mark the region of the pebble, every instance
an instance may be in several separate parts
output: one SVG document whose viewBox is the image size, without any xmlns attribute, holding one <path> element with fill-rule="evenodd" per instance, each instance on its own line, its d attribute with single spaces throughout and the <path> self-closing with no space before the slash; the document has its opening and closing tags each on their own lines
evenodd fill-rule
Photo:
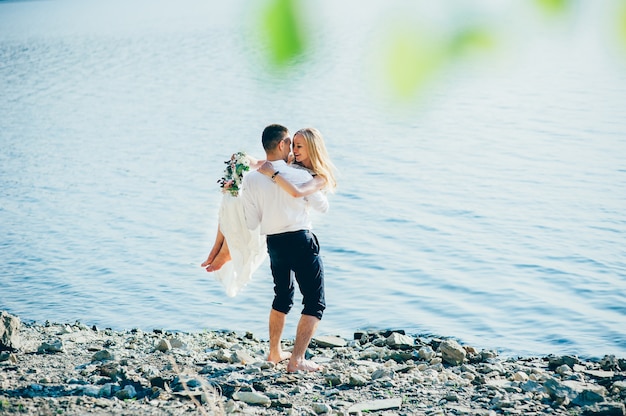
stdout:
<svg viewBox="0 0 626 416">
<path fill-rule="evenodd" d="M 264 361 L 269 344 L 250 333 L 240 335 L 222 331 L 194 333 L 181 333 L 103 330 L 78 323 L 16 324 L 12 319 L 11 344 L 21 346 L 0 356 L 0 413 L 57 414 L 86 414 L 183 415 L 197 413 L 215 414 L 326 415 L 374 414 L 379 415 L 447 415 L 626 416 L 626 360 L 611 356 L 596 360 L 582 360 L 576 356 L 500 358 L 494 350 L 480 350 L 451 339 L 406 335 L 403 330 L 358 332 L 352 341 L 332 335 L 315 337 L 307 352 L 310 359 L 323 364 L 324 370 L 313 373 L 287 373 L 285 363 L 273 364 Z M 292 340 L 284 340 L 283 345 L 288 351 L 292 346 Z"/>
</svg>

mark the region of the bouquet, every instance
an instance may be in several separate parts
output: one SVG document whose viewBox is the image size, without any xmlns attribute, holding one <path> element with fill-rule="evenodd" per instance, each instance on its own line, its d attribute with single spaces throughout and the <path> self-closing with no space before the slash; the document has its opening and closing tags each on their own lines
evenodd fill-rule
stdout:
<svg viewBox="0 0 626 416">
<path fill-rule="evenodd" d="M 250 161 L 245 152 L 237 152 L 231 156 L 230 160 L 225 161 L 226 166 L 223 177 L 217 181 L 224 192 L 229 192 L 236 197 L 239 193 L 244 173 L 250 169 Z"/>
</svg>

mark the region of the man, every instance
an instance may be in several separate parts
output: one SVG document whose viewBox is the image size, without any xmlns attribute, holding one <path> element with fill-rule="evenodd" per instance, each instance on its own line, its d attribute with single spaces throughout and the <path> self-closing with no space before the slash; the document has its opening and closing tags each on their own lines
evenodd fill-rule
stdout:
<svg viewBox="0 0 626 416">
<path fill-rule="evenodd" d="M 322 213 L 328 211 L 328 202 L 325 196 L 319 191 L 305 198 L 294 198 L 273 182 L 274 177 L 278 175 L 297 185 L 313 179 L 307 170 L 295 168 L 287 164 L 291 142 L 287 127 L 274 124 L 265 128 L 262 135 L 262 141 L 267 161 L 271 162 L 275 170 L 272 179 L 256 171 L 248 173 L 243 180 L 242 202 L 248 228 L 254 229 L 259 225 L 261 234 L 266 235 L 267 244 L 274 284 L 274 298 L 269 319 L 270 352 L 267 360 L 276 363 L 289 358 L 287 372 L 319 370 L 319 365 L 305 359 L 305 352 L 320 321 L 325 308 L 324 287 L 324 272 L 317 239 L 311 231 L 311 223 L 308 213 L 308 206 Z M 292 353 L 282 351 L 281 337 L 287 315 L 292 307 L 295 288 L 291 273 L 292 269 L 303 297 L 304 308 L 298 325 L 294 347 Z"/>
</svg>

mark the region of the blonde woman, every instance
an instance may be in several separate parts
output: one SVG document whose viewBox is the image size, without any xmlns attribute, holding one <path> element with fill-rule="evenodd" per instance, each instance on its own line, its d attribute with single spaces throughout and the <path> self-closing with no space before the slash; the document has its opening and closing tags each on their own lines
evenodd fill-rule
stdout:
<svg viewBox="0 0 626 416">
<path fill-rule="evenodd" d="M 259 237 L 245 228 L 245 224 L 241 218 L 242 213 L 237 198 L 231 198 L 225 194 L 219 216 L 220 221 L 214 245 L 208 257 L 201 265 L 208 272 L 216 272 L 216 277 L 225 285 L 228 296 L 235 296 L 238 291 L 249 282 L 252 274 L 266 257 L 264 242 Z M 294 134 L 293 139 L 292 164 L 308 170 L 312 174 L 313 179 L 301 185 L 294 185 L 277 174 L 271 163 L 250 157 L 250 167 L 273 179 L 277 185 L 294 197 L 305 197 L 320 190 L 334 192 L 336 186 L 335 169 L 328 155 L 323 137 L 316 128 L 304 128 Z M 229 245 L 235 247 L 236 260 L 234 263 Z M 223 231 L 231 237 L 226 239 Z M 244 255 L 240 255 L 243 249 Z"/>
<path fill-rule="evenodd" d="M 293 157 L 293 165 L 302 167 L 307 169 L 314 177 L 311 181 L 299 186 L 293 184 L 278 175 L 276 175 L 273 179 L 281 188 L 294 197 L 304 197 L 320 190 L 334 192 L 336 185 L 336 181 L 334 171 L 335 169 L 328 155 L 322 135 L 316 128 L 305 128 L 296 132 L 293 137 L 293 145 L 292 149 Z M 270 162 L 266 162 L 257 170 L 267 176 L 272 177 L 275 171 Z"/>
</svg>

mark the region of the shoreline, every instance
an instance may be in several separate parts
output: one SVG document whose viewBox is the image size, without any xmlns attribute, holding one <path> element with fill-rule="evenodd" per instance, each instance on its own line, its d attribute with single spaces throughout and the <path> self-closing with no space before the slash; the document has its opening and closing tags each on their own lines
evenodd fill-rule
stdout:
<svg viewBox="0 0 626 416">
<path fill-rule="evenodd" d="M 357 331 L 352 339 L 324 335 L 315 337 L 306 353 L 323 367 L 322 371 L 311 373 L 287 373 L 285 362 L 274 365 L 265 361 L 269 342 L 257 339 L 252 333 L 239 334 L 227 331 L 180 332 L 100 329 L 79 323 L 23 323 L 16 317 L 3 312 L 0 321 L 0 413 L 57 414 L 73 415 L 86 414 L 180 415 L 185 414 L 343 415 L 358 414 L 435 415 L 459 414 L 492 416 L 502 414 L 543 415 L 626 416 L 626 358 L 607 355 L 600 359 L 585 360 L 572 355 L 502 358 L 493 350 L 478 350 L 449 338 L 406 334 L 402 331 Z M 283 340 L 284 349 L 290 350 L 294 340 Z"/>
</svg>

